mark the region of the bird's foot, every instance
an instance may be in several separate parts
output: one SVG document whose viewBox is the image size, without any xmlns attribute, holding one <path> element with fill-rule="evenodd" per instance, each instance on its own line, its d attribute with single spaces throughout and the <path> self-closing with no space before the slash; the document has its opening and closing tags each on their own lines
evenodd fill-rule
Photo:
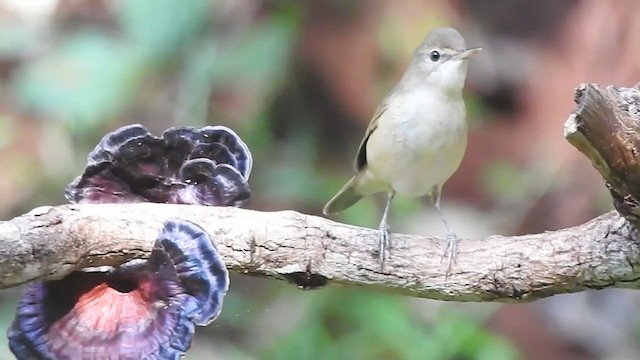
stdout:
<svg viewBox="0 0 640 360">
<path fill-rule="evenodd" d="M 379 230 L 379 241 L 378 245 L 379 255 L 379 260 L 381 268 L 381 271 L 384 271 L 384 266 L 386 258 L 386 252 L 391 246 L 391 236 L 389 227 L 386 223 L 380 225 Z"/>
<path fill-rule="evenodd" d="M 456 262 L 456 258 L 458 250 L 458 238 L 455 233 L 449 232 L 446 237 L 447 243 L 445 251 L 441 259 L 441 263 L 446 258 L 448 258 L 448 264 L 445 276 L 445 279 L 447 279 L 453 266 Z"/>
</svg>

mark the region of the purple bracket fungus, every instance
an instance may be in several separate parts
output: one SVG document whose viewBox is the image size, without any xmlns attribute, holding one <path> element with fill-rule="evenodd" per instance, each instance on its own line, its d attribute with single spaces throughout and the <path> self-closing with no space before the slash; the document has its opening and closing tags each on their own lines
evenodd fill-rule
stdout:
<svg viewBox="0 0 640 360">
<path fill-rule="evenodd" d="M 228 206 L 245 206 L 251 196 L 248 181 L 252 165 L 252 156 L 247 146 L 235 132 L 223 126 L 209 126 L 199 129 L 188 127 L 174 127 L 167 130 L 159 137 L 154 137 L 143 125 L 136 124 L 123 127 L 105 136 L 89 155 L 85 172 L 65 188 L 66 198 L 73 203 L 151 202 Z"/>
<path fill-rule="evenodd" d="M 28 285 L 19 303 L 16 317 L 8 333 L 10 349 L 18 359 L 76 360 L 91 359 L 179 359 L 190 346 L 196 325 L 206 325 L 217 317 L 220 312 L 229 283 L 228 273 L 207 233 L 197 225 L 184 220 L 169 220 L 165 224 L 147 261 L 135 260 L 108 271 L 89 271 L 75 272 L 61 280 L 38 282 Z"/>
<path fill-rule="evenodd" d="M 229 285 L 228 272 L 209 236 L 198 225 L 182 220 L 166 221 L 148 260 L 132 260 L 116 268 L 96 268 L 79 270 L 60 280 L 35 282 L 27 286 L 19 303 L 16 317 L 8 333 L 10 349 L 19 360 L 28 359 L 66 360 L 71 359 L 179 359 L 190 346 L 196 325 L 203 326 L 214 320 L 221 311 L 223 300 Z M 222 126 L 209 126 L 199 129 L 188 127 L 172 127 L 157 138 L 141 125 L 136 124 L 123 127 L 105 136 L 89 155 L 85 172 L 65 188 L 65 196 L 71 203 L 111 203 L 146 202 L 192 204 L 220 206 L 244 206 L 251 196 L 248 181 L 252 165 L 251 153 L 245 143 L 231 130 Z"/>
</svg>

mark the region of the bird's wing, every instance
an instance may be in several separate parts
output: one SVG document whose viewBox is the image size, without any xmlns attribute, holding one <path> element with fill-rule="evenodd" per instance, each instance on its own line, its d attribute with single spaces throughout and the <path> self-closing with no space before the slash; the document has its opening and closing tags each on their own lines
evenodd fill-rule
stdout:
<svg viewBox="0 0 640 360">
<path fill-rule="evenodd" d="M 359 146 L 357 154 L 353 164 L 354 168 L 357 172 L 361 171 L 367 164 L 367 158 L 366 147 L 368 140 L 373 132 L 377 129 L 379 121 L 383 114 L 387 111 L 391 96 L 392 92 L 384 98 L 382 102 L 375 111 L 363 138 Z"/>
</svg>

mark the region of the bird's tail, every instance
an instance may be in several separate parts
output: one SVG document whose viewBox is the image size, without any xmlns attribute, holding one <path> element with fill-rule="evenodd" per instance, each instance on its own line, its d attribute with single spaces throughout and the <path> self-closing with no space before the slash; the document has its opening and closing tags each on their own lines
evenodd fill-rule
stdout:
<svg viewBox="0 0 640 360">
<path fill-rule="evenodd" d="M 326 215 L 334 214 L 342 211 L 348 208 L 360 200 L 363 196 L 355 193 L 354 186 L 356 180 L 355 176 L 350 179 L 336 195 L 327 203 L 323 209 L 323 213 Z"/>
</svg>

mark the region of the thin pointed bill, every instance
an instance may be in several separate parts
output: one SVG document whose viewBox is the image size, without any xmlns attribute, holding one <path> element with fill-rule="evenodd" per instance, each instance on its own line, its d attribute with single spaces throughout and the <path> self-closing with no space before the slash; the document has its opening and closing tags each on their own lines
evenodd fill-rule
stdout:
<svg viewBox="0 0 640 360">
<path fill-rule="evenodd" d="M 461 60 L 463 59 L 467 59 L 476 54 L 482 51 L 482 48 L 470 48 L 472 49 L 468 49 L 454 56 L 455 57 L 452 58 Z"/>
</svg>

